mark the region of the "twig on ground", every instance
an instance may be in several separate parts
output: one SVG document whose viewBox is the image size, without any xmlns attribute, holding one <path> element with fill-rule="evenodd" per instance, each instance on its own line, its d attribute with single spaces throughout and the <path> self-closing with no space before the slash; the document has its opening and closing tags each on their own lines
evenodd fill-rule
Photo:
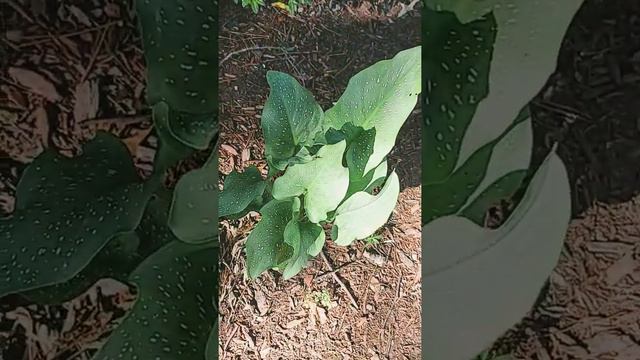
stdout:
<svg viewBox="0 0 640 360">
<path fill-rule="evenodd" d="M 346 293 L 353 306 L 357 309 L 359 309 L 357 302 L 346 285 L 344 283 L 337 275 L 333 267 L 326 256 L 322 250 L 320 254 L 323 260 L 330 270 L 330 272 L 333 278 L 340 286 Z"/>
<path fill-rule="evenodd" d="M 380 342 L 383 343 L 383 336 L 388 322 L 394 312 L 396 308 L 397 303 L 401 297 L 402 281 L 402 274 L 398 279 L 398 283 L 394 300 L 386 317 L 380 331 Z M 393 332 L 394 328 L 393 325 L 390 329 L 391 335 L 389 338 L 387 350 L 387 357 L 389 358 L 392 348 L 395 333 Z"/>
<path fill-rule="evenodd" d="M 346 263 L 339 266 L 334 270 L 330 271 L 328 271 L 319 275 L 314 278 L 314 281 L 317 281 L 327 276 L 332 275 L 336 273 L 343 268 L 354 263 L 356 261 L 353 261 Z"/>
<path fill-rule="evenodd" d="M 285 49 L 281 47 L 271 46 L 253 46 L 228 53 L 219 63 L 219 66 L 223 66 L 221 65 L 228 60 L 233 56 L 242 53 L 250 51 L 258 50 L 279 49 Z"/>
<path fill-rule="evenodd" d="M 229 345 L 235 334 L 239 328 L 239 325 L 235 324 L 235 325 L 228 338 L 224 345 L 223 349 L 221 350 L 225 351 L 228 349 Z"/>
<path fill-rule="evenodd" d="M 98 42 L 96 47 L 92 53 L 90 60 L 81 77 L 79 83 L 83 83 L 86 79 L 90 73 L 96 60 L 98 54 L 99 54 L 107 33 L 109 30 L 109 26 L 101 31 Z"/>
</svg>

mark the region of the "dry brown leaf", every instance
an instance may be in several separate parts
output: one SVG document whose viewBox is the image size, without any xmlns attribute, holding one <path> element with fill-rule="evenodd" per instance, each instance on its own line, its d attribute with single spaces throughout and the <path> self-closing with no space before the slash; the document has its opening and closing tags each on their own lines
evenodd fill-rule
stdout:
<svg viewBox="0 0 640 360">
<path fill-rule="evenodd" d="M 51 102 L 56 102 L 63 99 L 57 91 L 53 83 L 38 73 L 24 68 L 14 67 L 9 67 L 9 75 L 14 78 L 17 82 L 26 87 L 33 93 L 41 96 Z"/>
<path fill-rule="evenodd" d="M 220 145 L 221 149 L 222 149 L 232 155 L 237 156 L 238 154 L 238 152 L 231 146 L 226 144 L 222 144 Z"/>
</svg>

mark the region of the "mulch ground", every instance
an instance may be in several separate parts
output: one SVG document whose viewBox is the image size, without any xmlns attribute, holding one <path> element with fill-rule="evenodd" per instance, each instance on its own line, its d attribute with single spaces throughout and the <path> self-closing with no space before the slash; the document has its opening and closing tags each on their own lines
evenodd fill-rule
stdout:
<svg viewBox="0 0 640 360">
<path fill-rule="evenodd" d="M 244 279 L 244 242 L 256 220 L 255 214 L 234 222 L 222 221 L 221 237 L 224 269 L 221 274 L 221 310 L 220 341 L 222 359 L 420 359 L 420 258 L 420 116 L 417 110 L 402 129 L 390 160 L 400 176 L 402 189 L 398 205 L 389 223 L 381 232 L 379 245 L 367 246 L 361 242 L 349 247 L 337 247 L 330 243 L 325 248 L 326 262 L 320 257 L 293 279 L 284 282 L 277 273 L 264 273 L 256 282 Z M 420 45 L 420 21 L 418 5 L 409 12 L 397 1 L 352 2 L 318 1 L 293 17 L 267 7 L 257 15 L 241 11 L 229 1 L 221 5 L 220 57 L 222 61 L 220 72 L 220 170 L 222 177 L 233 169 L 240 170 L 251 164 L 265 171 L 266 164 L 263 160 L 263 141 L 259 125 L 260 113 L 269 91 L 265 76 L 267 70 L 279 70 L 291 74 L 313 93 L 325 110 L 339 97 L 351 75 L 379 60 L 392 57 L 397 51 Z M 347 291 L 333 278 L 330 269 L 334 269 Z"/>
<path fill-rule="evenodd" d="M 638 241 L 640 234 L 640 209 L 637 196 L 640 189 L 640 72 L 640 2 L 619 0 L 586 0 L 571 25 L 560 51 L 557 70 L 534 101 L 534 163 L 539 163 L 545 156 L 553 143 L 558 142 L 558 152 L 568 170 L 572 192 L 573 219 L 569 228 L 560 261 L 550 278 L 549 284 L 541 293 L 538 304 L 524 320 L 495 344 L 494 351 L 498 353 L 513 351 L 517 358 L 542 360 L 553 359 L 638 359 L 640 352 L 638 322 L 640 318 L 640 279 L 638 275 Z"/>
</svg>

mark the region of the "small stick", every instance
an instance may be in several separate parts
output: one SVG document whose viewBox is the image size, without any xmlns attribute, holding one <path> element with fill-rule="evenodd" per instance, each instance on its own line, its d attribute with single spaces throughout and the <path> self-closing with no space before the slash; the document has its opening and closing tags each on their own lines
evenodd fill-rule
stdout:
<svg viewBox="0 0 640 360">
<path fill-rule="evenodd" d="M 108 27 L 101 31 L 97 45 L 91 56 L 90 60 L 81 77 L 79 83 L 83 83 L 89 75 L 94 64 L 98 54 L 99 53 L 105 39 L 107 31 L 109 30 Z"/>
<path fill-rule="evenodd" d="M 228 60 L 233 56 L 241 53 L 255 50 L 276 49 L 283 49 L 282 47 L 266 46 L 255 46 L 253 47 L 246 48 L 235 51 L 234 51 L 228 54 L 219 62 L 219 66 L 223 66 L 221 65 Z"/>
<path fill-rule="evenodd" d="M 357 309 L 359 309 L 358 305 L 354 297 L 351 293 L 347 287 L 337 275 L 333 267 L 326 256 L 322 250 L 320 254 L 323 260 L 330 270 L 330 272 L 333 278 L 341 287 L 347 294 L 347 295 L 350 300 L 352 305 Z"/>
<path fill-rule="evenodd" d="M 229 337 L 225 343 L 223 348 L 222 349 L 223 351 L 227 351 L 229 345 L 235 334 L 239 328 L 239 327 L 236 323 Z"/>
</svg>

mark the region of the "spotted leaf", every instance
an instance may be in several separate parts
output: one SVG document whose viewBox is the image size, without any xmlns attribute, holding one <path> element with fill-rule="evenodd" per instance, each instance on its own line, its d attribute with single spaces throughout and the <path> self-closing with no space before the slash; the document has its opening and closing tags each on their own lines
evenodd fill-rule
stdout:
<svg viewBox="0 0 640 360">
<path fill-rule="evenodd" d="M 208 113 L 200 114 L 176 111 L 169 107 L 168 103 L 162 102 L 158 102 L 153 107 L 153 115 L 154 123 L 161 139 L 160 147 L 160 151 L 165 151 L 161 155 L 167 157 L 166 162 L 170 165 L 181 159 L 193 149 L 204 150 L 208 148 L 216 135 L 218 125 L 215 113 Z"/>
<path fill-rule="evenodd" d="M 396 204 L 400 189 L 398 175 L 393 171 L 387 179 L 384 186 L 377 195 L 372 195 L 366 192 L 360 192 L 356 193 L 347 199 L 336 211 L 335 219 L 332 230 L 332 237 L 337 244 L 345 246 L 350 244 L 357 239 L 363 239 L 373 234 L 387 222 Z"/>
<path fill-rule="evenodd" d="M 453 171 L 456 164 L 463 136 L 476 110 L 479 101 L 488 94 L 488 71 L 495 38 L 495 20 L 490 16 L 465 25 L 461 24 L 453 13 L 432 11 L 427 8 L 424 37 L 426 48 L 431 50 L 425 58 L 426 94 L 424 139 L 422 144 L 423 160 L 427 167 L 423 173 L 423 184 L 427 185 L 444 181 Z"/>
<path fill-rule="evenodd" d="M 256 202 L 256 200 L 261 198 L 266 187 L 266 183 L 262 177 L 260 172 L 254 165 L 245 169 L 243 173 L 232 172 L 225 178 L 224 187 L 220 194 L 220 199 L 218 207 L 219 217 L 232 216 L 236 216 L 244 214 L 251 204 Z"/>
<path fill-rule="evenodd" d="M 346 89 L 335 105 L 327 111 L 323 122 L 325 129 L 331 128 L 340 129 L 347 123 L 365 130 L 375 128 L 375 138 L 372 151 L 362 173 L 367 173 L 372 169 L 379 165 L 395 144 L 395 140 L 400 129 L 416 105 L 417 98 L 421 90 L 421 47 L 416 47 L 398 53 L 394 58 L 381 61 L 359 72 L 350 79 Z"/>
<path fill-rule="evenodd" d="M 284 230 L 284 240 L 287 245 L 291 247 L 292 251 L 291 257 L 287 261 L 283 270 L 283 278 L 288 279 L 294 276 L 302 270 L 306 265 L 310 257 L 318 254 L 317 249 L 321 249 L 325 240 L 325 234 L 321 226 L 294 218 L 286 226 Z"/>
<path fill-rule="evenodd" d="M 173 193 L 173 200 L 169 217 L 169 225 L 174 234 L 182 241 L 196 243 L 208 241 L 217 238 L 218 214 L 217 162 L 214 151 L 209 159 L 202 168 L 192 170 L 180 178 Z"/>
<path fill-rule="evenodd" d="M 261 119 L 261 125 L 265 140 L 265 153 L 270 165 L 280 170 L 284 170 L 290 158 L 294 157 L 301 147 L 313 145 L 317 133 L 321 130 L 322 110 L 311 93 L 300 85 L 294 78 L 287 74 L 270 70 L 267 74 L 267 80 L 271 90 L 264 107 Z"/>
<path fill-rule="evenodd" d="M 217 317 L 217 313 L 210 301 L 216 291 L 218 248 L 215 243 L 195 245 L 174 240 L 149 257 L 131 274 L 130 280 L 138 289 L 138 300 L 123 322 L 114 332 L 93 359 L 98 360 L 112 360 L 159 359 L 173 360 L 190 359 L 204 359 L 209 336 Z"/>
<path fill-rule="evenodd" d="M 91 286 L 101 279 L 108 278 L 125 281 L 129 274 L 142 259 L 136 251 L 140 241 L 135 231 L 115 236 L 91 261 L 81 272 L 68 281 L 54 285 L 36 289 L 20 294 L 36 303 L 45 304 L 62 303 L 70 300 L 83 293 Z"/>
<path fill-rule="evenodd" d="M 176 239 L 168 229 L 167 220 L 171 196 L 164 191 L 158 191 L 148 204 L 139 226 L 135 231 L 118 235 L 107 244 L 91 261 L 86 267 L 69 281 L 28 291 L 21 294 L 36 303 L 61 303 L 69 300 L 83 293 L 100 279 L 109 278 L 126 281 L 132 271 L 148 256 L 162 246 Z"/>
<path fill-rule="evenodd" d="M 530 119 L 525 111 L 510 129 L 495 140 L 478 149 L 461 167 L 457 169 L 443 181 L 424 185 L 422 194 L 423 200 L 428 205 L 423 207 L 423 220 L 425 224 L 439 217 L 464 212 L 474 202 L 474 219 L 478 220 L 478 213 L 483 213 L 492 205 L 500 199 L 509 199 L 522 184 L 516 180 L 523 180 L 523 177 L 515 177 L 500 184 L 500 191 L 484 191 L 491 187 L 495 187 L 497 182 L 508 173 L 528 169 L 533 143 L 533 137 Z M 482 192 L 483 197 L 482 201 L 476 201 Z"/>
<path fill-rule="evenodd" d="M 194 1 L 178 0 L 168 2 L 160 0 L 136 0 L 136 8 L 141 27 L 145 58 L 147 63 L 148 79 L 147 89 L 149 102 L 153 105 L 160 101 L 166 102 L 170 108 L 178 112 L 199 113 L 212 113 L 216 112 L 217 90 L 217 21 L 217 2 L 210 0 L 198 0 Z M 185 130 L 194 131 L 192 127 L 186 125 Z"/>
<path fill-rule="evenodd" d="M 207 343 L 206 347 L 205 360 L 219 360 L 219 348 L 218 350 L 219 344 L 219 322 L 216 321 L 210 333 Z"/>
<path fill-rule="evenodd" d="M 349 184 L 349 170 L 341 165 L 346 146 L 346 140 L 334 144 L 324 145 L 318 152 L 313 160 L 309 162 L 288 167 L 283 176 L 275 180 L 272 191 L 273 197 L 280 200 L 304 195 L 304 207 L 306 215 L 311 222 L 318 223 L 327 219 L 327 214 L 336 209 L 346 194 Z"/>
<path fill-rule="evenodd" d="M 82 156 L 70 159 L 49 151 L 40 156 L 27 168 L 18 185 L 16 211 L 8 218 L 0 220 L 0 296 L 19 291 L 24 291 L 69 280 L 85 267 L 98 252 L 116 235 L 132 231 L 139 223 L 153 188 L 140 182 L 136 174 L 128 152 L 124 144 L 114 137 L 100 132 L 94 140 L 85 145 Z"/>
<path fill-rule="evenodd" d="M 255 279 L 263 272 L 268 269 L 278 266 L 290 257 L 290 248 L 285 244 L 284 235 L 285 228 L 294 215 L 300 211 L 300 200 L 296 198 L 285 200 L 273 200 L 269 202 L 260 210 L 261 218 L 256 226 L 249 235 L 246 241 L 247 271 L 249 277 Z"/>
</svg>

